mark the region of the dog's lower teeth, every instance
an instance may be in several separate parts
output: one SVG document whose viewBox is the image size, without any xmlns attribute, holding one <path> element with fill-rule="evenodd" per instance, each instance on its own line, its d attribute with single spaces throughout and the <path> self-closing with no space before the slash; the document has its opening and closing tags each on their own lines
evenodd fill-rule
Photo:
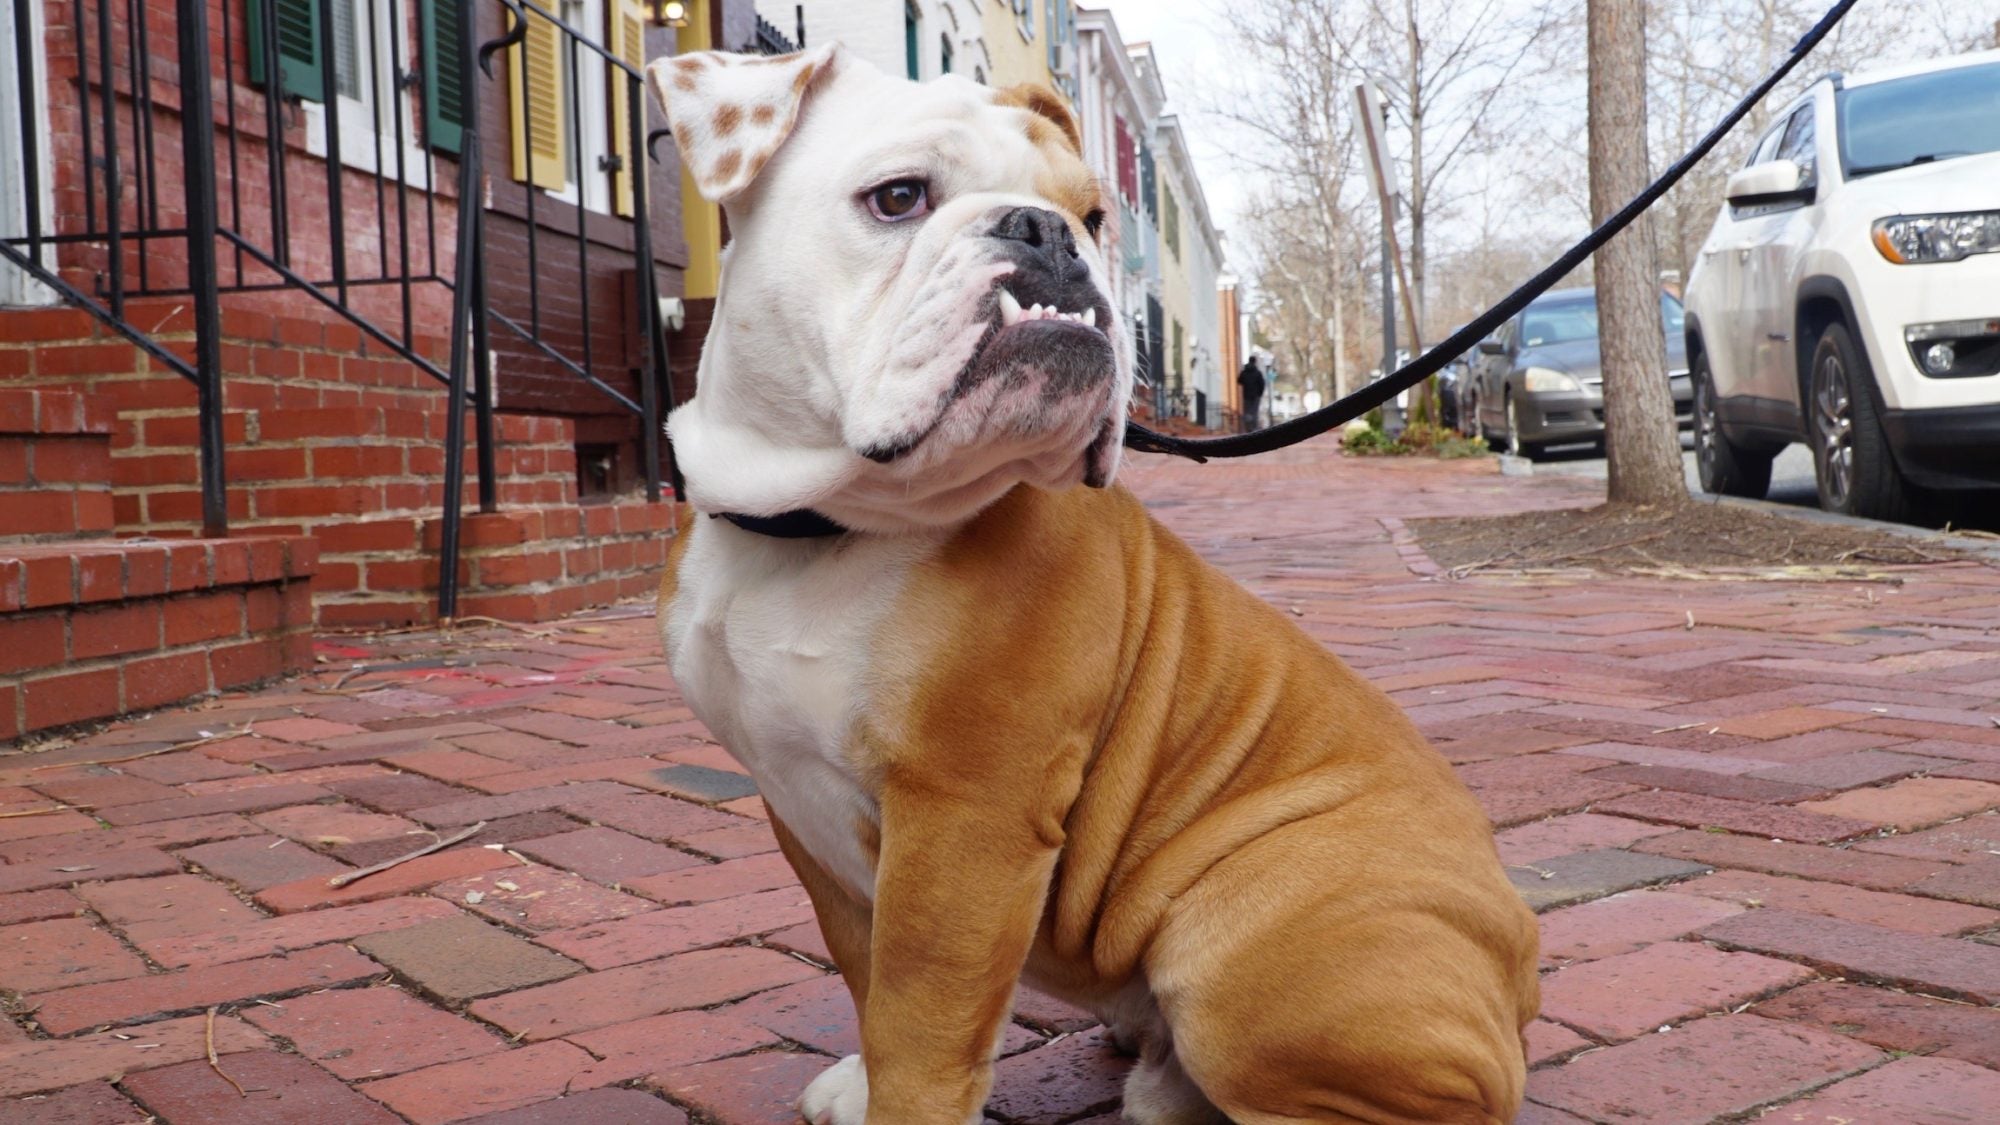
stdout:
<svg viewBox="0 0 2000 1125">
<path fill-rule="evenodd" d="M 999 294 L 998 301 L 1003 327 L 1013 325 L 1023 319 L 1023 310 L 1017 298 L 1009 291 L 1002 289 Z"/>
</svg>

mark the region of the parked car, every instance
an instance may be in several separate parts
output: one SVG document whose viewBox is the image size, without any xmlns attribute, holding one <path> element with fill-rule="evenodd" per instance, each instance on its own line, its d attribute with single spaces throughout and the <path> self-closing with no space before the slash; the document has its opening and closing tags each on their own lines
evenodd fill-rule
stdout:
<svg viewBox="0 0 2000 1125">
<path fill-rule="evenodd" d="M 1480 344 L 1473 367 L 1468 412 L 1478 433 L 1519 457 L 1537 458 L 1552 444 L 1602 443 L 1604 423 L 1596 296 L 1593 288 L 1569 288 L 1545 293 Z M 1680 426 L 1692 427 L 1692 395 L 1685 356 L 1681 304 L 1671 293 L 1660 294 L 1669 380 Z"/>
<path fill-rule="evenodd" d="M 1466 391 L 1470 381 L 1471 365 L 1475 352 L 1462 354 L 1451 359 L 1440 369 L 1436 377 L 1439 409 L 1438 423 L 1444 427 L 1467 435 L 1471 435 L 1470 421 L 1463 409 L 1468 397 Z M 1453 328 L 1450 333 L 1457 333 L 1461 325 Z"/>
<path fill-rule="evenodd" d="M 1701 482 L 1706 491 L 1756 497 L 1768 489 L 1773 456 L 1791 442 L 1806 442 L 1813 451 L 1821 506 L 1834 512 L 1885 519 L 1913 519 L 1926 505 L 1930 491 L 2000 486 L 2000 50 L 1855 75 L 1823 77 L 1783 111 L 1728 182 L 1725 201 L 1689 277 L 1686 331 L 1696 390 L 1696 449 Z"/>
</svg>

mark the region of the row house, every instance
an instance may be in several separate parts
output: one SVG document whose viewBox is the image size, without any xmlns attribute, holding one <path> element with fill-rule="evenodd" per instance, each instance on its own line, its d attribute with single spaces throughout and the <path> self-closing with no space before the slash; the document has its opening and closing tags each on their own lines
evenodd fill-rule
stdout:
<svg viewBox="0 0 2000 1125">
<path fill-rule="evenodd" d="M 1226 301 L 1233 304 L 1234 290 L 1222 291 L 1223 248 L 1177 117 L 1169 113 L 1157 57 L 1148 43 L 1126 44 L 1110 11 L 1083 7 L 1077 11 L 1077 106 L 1085 141 L 1085 158 L 1118 199 L 1107 247 L 1115 298 L 1135 340 L 1137 368 L 1145 384 L 1135 398 L 1153 420 L 1180 419 L 1201 428 L 1233 427 L 1236 406 L 1235 370 L 1241 361 L 1240 332 L 1223 330 Z"/>
<path fill-rule="evenodd" d="M 1223 249 L 1177 115 L 1165 115 L 1156 124 L 1161 240 L 1167 252 L 1161 262 L 1168 317 L 1168 384 L 1182 408 L 1178 412 L 1204 426 L 1220 424 L 1218 413 L 1231 403 L 1236 366 L 1224 351 L 1221 289 Z"/>
<path fill-rule="evenodd" d="M 647 59 L 707 47 L 780 53 L 792 46 L 744 0 L 0 0 L 0 275 L 0 739 L 227 688 L 309 666 L 312 629 L 400 627 L 458 615 L 538 620 L 647 591 L 664 559 L 672 460 L 659 435 L 664 412 L 690 394 L 726 231 L 720 213 L 693 193 L 639 77 Z"/>
<path fill-rule="evenodd" d="M 888 73 L 922 82 L 951 73 L 985 85 L 1003 86 L 1026 82 L 1043 82 L 1074 98 L 1075 8 L 1067 0 L 819 0 L 759 0 L 763 17 L 781 25 L 794 18 L 819 41 L 834 41 Z"/>
<path fill-rule="evenodd" d="M 992 71 L 992 60 L 985 46 L 982 0 L 869 0 L 863 4 L 847 0 L 805 0 L 791 4 L 780 0 L 759 0 L 760 13 L 772 22 L 796 16 L 817 43 L 838 41 L 845 49 L 889 73 L 921 81 L 952 73 L 986 83 Z"/>
</svg>

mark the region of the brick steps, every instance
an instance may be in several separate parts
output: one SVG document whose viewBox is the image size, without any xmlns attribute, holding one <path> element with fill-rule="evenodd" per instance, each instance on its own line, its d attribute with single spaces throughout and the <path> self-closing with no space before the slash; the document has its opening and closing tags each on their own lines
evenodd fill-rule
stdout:
<svg viewBox="0 0 2000 1125">
<path fill-rule="evenodd" d="M 360 337 L 350 325 L 314 315 L 273 315 L 246 299 L 223 309 L 226 510 L 233 535 L 318 538 L 322 555 L 313 585 L 319 622 L 336 627 L 402 626 L 433 619 L 437 583 L 437 518 L 447 492 L 443 477 L 447 404 L 442 390 L 407 363 Z M 144 534 L 181 539 L 201 534 L 197 411 L 192 387 L 73 309 L 7 312 L 8 339 L 0 340 L 0 372 L 20 379 L 20 448 L 9 444 L 9 407 L 0 404 L 0 543 L 17 529 L 40 538 Z M 626 441 L 627 419 L 501 413 L 492 450 L 502 516 L 469 519 L 461 613 L 537 621 L 649 591 L 664 557 L 671 507 L 646 505 L 628 492 L 599 500 L 579 497 L 578 441 L 597 447 Z M 24 445 L 46 401 L 90 402 L 88 433 L 37 434 L 33 459 Z M 189 325 L 177 302 L 140 302 L 127 311 L 173 348 L 186 345 Z M 45 451 L 58 442 L 81 444 L 87 437 L 94 452 L 65 461 Z M 494 520 L 516 528 L 482 549 L 479 527 Z M 635 474 L 629 450 L 614 486 L 631 489 Z M 444 337 L 420 334 L 423 351 L 443 355 Z M 469 478 L 461 497 L 469 514 L 478 500 Z"/>
<path fill-rule="evenodd" d="M 94 396 L 56 390 L 0 389 L 0 539 L 93 536 L 109 535 L 113 527 L 112 493 L 109 482 L 114 415 L 106 402 Z"/>
<path fill-rule="evenodd" d="M 305 670 L 311 665 L 312 585 L 318 547 L 310 538 L 262 538 L 175 541 L 90 539 L 0 545 L 0 743 L 40 730 L 156 707 Z"/>
<path fill-rule="evenodd" d="M 671 540 L 666 534 L 673 521 L 671 505 L 623 499 L 599 504 L 516 509 L 494 513 L 466 512 L 461 528 L 460 614 L 516 621 L 547 621 L 579 610 L 649 593 L 655 588 Z M 425 622 L 434 612 L 443 521 L 433 518 L 360 521 L 321 530 L 330 557 L 322 566 L 322 581 L 353 594 L 321 605 L 320 621 L 327 626 L 363 626 Z"/>
</svg>

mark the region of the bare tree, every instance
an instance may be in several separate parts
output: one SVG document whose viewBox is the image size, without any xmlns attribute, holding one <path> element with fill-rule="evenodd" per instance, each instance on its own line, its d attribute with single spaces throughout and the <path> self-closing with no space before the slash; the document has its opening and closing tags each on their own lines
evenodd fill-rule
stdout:
<svg viewBox="0 0 2000 1125">
<path fill-rule="evenodd" d="M 1514 84 L 1538 67 L 1537 46 L 1556 24 L 1557 5 L 1541 6 L 1525 21 L 1515 14 L 1519 6 L 1483 0 L 1365 0 L 1360 19 L 1340 35 L 1341 60 L 1382 87 L 1403 128 L 1401 136 L 1391 135 L 1407 164 L 1408 257 L 1411 289 L 1421 332 L 1434 331 L 1427 314 L 1431 223 L 1469 193 L 1450 179 L 1467 158 L 1490 151 L 1532 114 L 1533 103 Z"/>
<path fill-rule="evenodd" d="M 1336 396 L 1357 384 L 1346 358 L 1349 321 L 1360 302 L 1355 208 L 1361 206 L 1347 84 L 1343 80 L 1339 31 L 1347 0 L 1267 0 L 1215 18 L 1242 63 L 1203 92 L 1204 114 L 1231 131 L 1231 160 L 1260 184 L 1247 217 L 1249 246 L 1258 260 L 1252 268 L 1274 338 L 1290 354 L 1291 374 Z"/>
<path fill-rule="evenodd" d="M 1651 216 L 1644 216 L 1595 254 L 1610 501 L 1660 505 L 1686 502 L 1687 492 L 1668 382 Z M 1601 223 L 1644 189 L 1648 180 L 1646 109 L 1646 36 L 1644 7 L 1629 0 L 1589 0 L 1587 50 L 1589 74 L 1588 122 L 1590 187 L 1594 222 Z"/>
<path fill-rule="evenodd" d="M 1357 352 L 1362 336 L 1347 323 L 1362 311 L 1360 295 L 1351 291 L 1359 279 L 1348 264 L 1360 256 L 1353 226 L 1343 226 L 1330 248 L 1313 228 L 1310 203 L 1285 200 L 1262 194 L 1252 200 L 1247 217 L 1247 247 L 1256 261 L 1253 308 L 1286 381 L 1299 391 L 1319 390 L 1327 399 L 1355 390 L 1360 381 L 1354 375 L 1366 365 Z"/>
</svg>

